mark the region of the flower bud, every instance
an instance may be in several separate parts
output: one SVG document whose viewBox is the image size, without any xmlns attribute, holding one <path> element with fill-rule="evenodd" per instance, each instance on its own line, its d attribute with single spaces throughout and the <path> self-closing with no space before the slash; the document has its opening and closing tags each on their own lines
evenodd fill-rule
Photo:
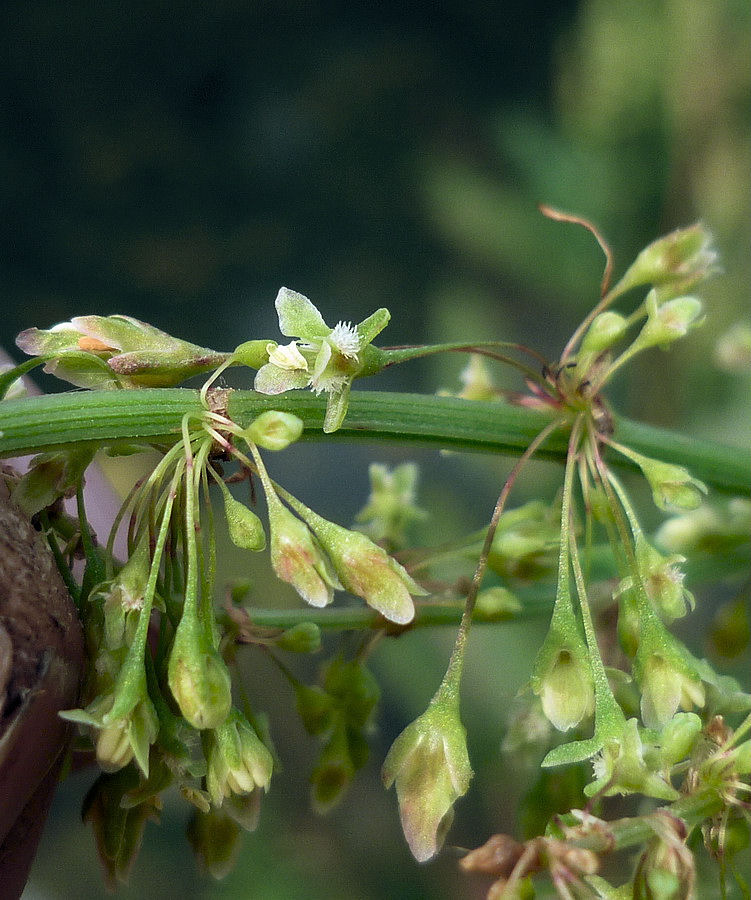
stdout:
<svg viewBox="0 0 751 900">
<path fill-rule="evenodd" d="M 239 364 L 251 368 L 258 369 L 268 362 L 268 348 L 269 341 L 262 339 L 260 340 L 251 340 L 243 343 L 236 347 L 232 354 L 233 360 Z"/>
<path fill-rule="evenodd" d="M 532 691 L 540 697 L 545 715 L 558 730 L 564 731 L 576 726 L 584 717 L 590 715 L 594 708 L 594 684 L 588 652 L 571 606 L 558 603 L 554 612 L 549 631 L 537 655 L 531 678 Z"/>
<path fill-rule="evenodd" d="M 633 887 L 633 897 L 637 900 L 688 900 L 695 895 L 696 872 L 693 854 L 686 845 L 687 830 L 684 822 L 666 810 L 658 810 L 646 819 L 655 832 L 655 836 L 648 844 L 637 866 Z"/>
<path fill-rule="evenodd" d="M 270 501 L 268 507 L 271 536 L 271 559 L 274 570 L 278 577 L 293 586 L 304 601 L 315 607 L 323 607 L 332 602 L 335 589 L 340 589 L 341 585 L 334 572 L 330 561 L 305 523 L 296 517 L 279 502 Z"/>
<path fill-rule="evenodd" d="M 130 872 L 140 850 L 147 820 L 158 821 L 161 807 L 158 797 L 151 795 L 135 806 L 129 806 L 124 802 L 129 793 L 138 786 L 139 775 L 132 767 L 113 774 L 104 774 L 97 779 L 83 801 L 82 819 L 92 826 L 99 857 L 104 869 L 105 879 L 108 890 L 115 891 L 118 886 L 127 883 Z"/>
<path fill-rule="evenodd" d="M 700 222 L 692 226 L 677 230 L 653 242 L 641 252 L 618 284 L 617 289 L 620 293 L 643 284 L 659 285 L 673 283 L 680 289 L 686 290 L 714 271 L 719 256 L 712 246 L 712 235 Z"/>
<path fill-rule="evenodd" d="M 255 513 L 242 503 L 233 498 L 225 487 L 224 492 L 224 507 L 230 538 L 235 545 L 243 549 L 254 551 L 262 551 L 266 545 L 266 537 L 263 525 L 260 519 Z"/>
<path fill-rule="evenodd" d="M 334 719 L 334 701 L 331 695 L 318 686 L 309 686 L 302 684 L 295 684 L 296 707 L 306 731 L 312 735 L 323 734 L 331 729 Z"/>
<path fill-rule="evenodd" d="M 715 348 L 715 360 L 717 365 L 725 371 L 734 372 L 743 372 L 751 369 L 751 325 L 745 322 L 739 322 L 734 325 L 718 339 Z"/>
<path fill-rule="evenodd" d="M 135 387 L 167 387 L 175 385 L 193 375 L 211 370 L 226 361 L 227 355 L 177 339 L 154 327 L 128 316 L 116 315 L 106 317 L 92 315 L 78 317 L 47 330 L 31 328 L 18 335 L 16 344 L 29 355 L 50 357 L 44 369 L 80 387 L 109 389 L 122 386 Z"/>
<path fill-rule="evenodd" d="M 304 425 L 300 418 L 292 414 L 273 410 L 269 410 L 257 416 L 243 432 L 244 439 L 268 450 L 275 451 L 282 450 L 299 439 L 303 431 Z"/>
<path fill-rule="evenodd" d="M 320 756 L 310 776 L 312 803 L 315 810 L 321 814 L 329 811 L 340 801 L 359 767 L 353 758 L 352 743 L 360 736 L 355 732 L 349 732 L 342 717 L 337 717 L 330 737 L 322 749 Z"/>
<path fill-rule="evenodd" d="M 185 719 L 196 729 L 216 728 L 227 718 L 231 704 L 231 678 L 224 661 L 208 640 L 203 636 L 196 616 L 184 612 L 175 634 L 168 665 L 168 681 L 170 689 Z"/>
<path fill-rule="evenodd" d="M 698 507 L 703 502 L 703 497 L 707 492 L 707 486 L 699 480 L 693 478 L 685 467 L 666 463 L 640 454 L 626 447 L 618 445 L 617 450 L 637 464 L 652 488 L 654 502 L 660 509 L 668 510 L 672 507 L 690 510 Z"/>
<path fill-rule="evenodd" d="M 221 806 L 224 798 L 234 794 L 249 795 L 256 787 L 267 789 L 271 778 L 273 763 L 271 754 L 247 720 L 238 710 L 232 709 L 226 720 L 214 730 L 206 732 L 204 740 L 207 762 L 206 786 L 214 806 Z"/>
<path fill-rule="evenodd" d="M 679 297 L 658 305 L 653 290 L 645 302 L 648 314 L 646 321 L 633 345 L 640 350 L 655 346 L 665 348 L 674 341 L 686 335 L 690 327 L 701 324 L 697 321 L 702 310 L 702 303 L 698 298 L 691 296 Z"/>
<path fill-rule="evenodd" d="M 694 597 L 683 585 L 684 573 L 678 568 L 678 564 L 685 562 L 685 557 L 676 554 L 668 557 L 663 555 L 640 534 L 636 538 L 635 555 L 641 582 L 649 599 L 663 620 L 668 623 L 685 615 L 688 608 L 693 609 L 695 604 Z M 633 587 L 633 579 L 629 576 L 621 584 L 620 590 L 624 591 Z"/>
<path fill-rule="evenodd" d="M 335 570 L 344 588 L 352 593 L 365 599 L 367 604 L 378 611 L 387 619 L 398 624 L 406 624 L 414 618 L 414 607 L 411 596 L 427 594 L 409 575 L 406 570 L 380 547 L 372 542 L 362 533 L 350 531 L 311 513 L 309 521 L 322 545 L 330 557 Z"/>
<path fill-rule="evenodd" d="M 442 845 L 453 818 L 453 804 L 468 791 L 472 773 L 466 746 L 466 732 L 459 719 L 458 704 L 455 700 L 434 699 L 424 714 L 409 725 L 394 742 L 384 762 L 382 774 L 386 789 L 395 783 L 404 834 L 413 854 L 418 861 L 423 862 L 434 856 Z"/>
<path fill-rule="evenodd" d="M 553 725 L 560 731 L 565 731 L 575 726 L 585 717 L 592 714 L 594 707 L 594 692 L 591 671 L 588 664 L 582 665 L 582 661 L 573 656 L 568 650 L 561 650 L 549 671 L 541 678 L 538 691 L 545 714 Z"/>
<path fill-rule="evenodd" d="M 690 755 L 702 728 L 702 721 L 695 713 L 675 713 L 659 733 L 660 761 L 662 768 L 668 768 L 685 759 Z"/>
<path fill-rule="evenodd" d="M 463 399 L 489 401 L 498 399 L 500 392 L 493 382 L 487 368 L 485 357 L 477 353 L 472 353 L 466 366 L 459 375 L 463 385 L 462 389 L 457 396 Z"/>
<path fill-rule="evenodd" d="M 675 553 L 688 553 L 698 550 L 708 550 L 717 551 L 731 548 L 736 545 L 747 541 L 751 525 L 751 501 L 739 497 L 730 501 L 725 508 L 713 508 L 705 505 L 699 508 L 666 520 L 659 528 L 655 536 L 656 543 L 666 549 Z"/>
<path fill-rule="evenodd" d="M 320 628 L 313 622 L 301 622 L 284 631 L 274 642 L 279 649 L 297 653 L 317 653 L 321 647 L 321 635 Z"/>
<path fill-rule="evenodd" d="M 705 700 L 705 692 L 700 678 L 672 646 L 650 652 L 645 649 L 651 641 L 645 640 L 640 645 L 634 664 L 634 670 L 642 692 L 641 704 L 642 720 L 647 727 L 660 729 L 668 723 L 679 708 L 690 710 L 694 706 L 703 707 Z"/>
<path fill-rule="evenodd" d="M 508 510 L 501 515 L 488 558 L 488 567 L 502 577 L 510 576 L 528 578 L 547 570 L 553 565 L 560 539 L 559 512 L 540 501 L 531 501 L 516 508 Z"/>
<path fill-rule="evenodd" d="M 627 320 L 621 314 L 611 311 L 606 311 L 595 317 L 583 338 L 579 350 L 579 354 L 583 355 L 600 353 L 614 345 L 624 334 L 628 325 Z"/>
</svg>

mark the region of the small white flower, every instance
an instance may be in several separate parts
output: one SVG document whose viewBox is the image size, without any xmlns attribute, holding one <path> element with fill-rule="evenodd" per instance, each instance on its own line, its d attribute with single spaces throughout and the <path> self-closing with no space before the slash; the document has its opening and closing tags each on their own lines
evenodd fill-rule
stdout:
<svg viewBox="0 0 751 900">
<path fill-rule="evenodd" d="M 387 309 L 380 309 L 356 326 L 349 322 L 340 321 L 333 329 L 327 326 L 320 313 L 307 297 L 286 288 L 281 288 L 275 301 L 281 333 L 297 339 L 282 348 L 271 342 L 267 347 L 269 362 L 260 367 L 254 385 L 256 391 L 272 395 L 309 386 L 317 393 L 325 392 L 329 395 L 323 429 L 327 434 L 338 429 L 346 413 L 350 386 L 364 366 L 360 356 L 388 323 L 390 315 Z"/>
</svg>

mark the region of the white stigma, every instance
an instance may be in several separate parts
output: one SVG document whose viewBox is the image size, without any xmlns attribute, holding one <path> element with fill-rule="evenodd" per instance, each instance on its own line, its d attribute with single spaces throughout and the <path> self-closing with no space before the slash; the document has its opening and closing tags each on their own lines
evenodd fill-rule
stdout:
<svg viewBox="0 0 751 900">
<path fill-rule="evenodd" d="M 329 344 L 343 356 L 350 359 L 356 358 L 360 348 L 360 339 L 356 328 L 350 323 L 340 321 L 334 328 L 328 338 Z"/>
</svg>

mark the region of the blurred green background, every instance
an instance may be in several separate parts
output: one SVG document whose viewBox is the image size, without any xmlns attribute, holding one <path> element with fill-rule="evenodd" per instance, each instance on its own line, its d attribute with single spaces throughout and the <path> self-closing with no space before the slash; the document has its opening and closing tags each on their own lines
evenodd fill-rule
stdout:
<svg viewBox="0 0 751 900">
<path fill-rule="evenodd" d="M 717 338 L 747 314 L 749 273 L 750 15 L 746 0 L 588 0 L 437 3 L 428 11 L 391 2 L 374 5 L 239 2 L 76 2 L 10 1 L 0 9 L 0 147 L 3 245 L 0 344 L 15 353 L 12 337 L 30 324 L 45 327 L 80 313 L 126 313 L 203 345 L 227 350 L 246 338 L 278 336 L 272 301 L 282 283 L 311 297 L 329 322 L 360 319 L 383 305 L 394 315 L 383 343 L 492 338 L 525 341 L 552 358 L 597 296 L 603 256 L 584 230 L 547 221 L 536 210 L 541 201 L 591 218 L 609 238 L 621 273 L 641 247 L 664 232 L 702 218 L 716 236 L 725 272 L 705 288 L 708 323 L 667 356 L 656 351 L 612 387 L 613 403 L 626 415 L 747 446 L 749 371 L 725 371 L 714 362 Z M 264 660 L 248 662 L 247 685 L 258 709 L 268 709 L 285 770 L 273 783 L 257 833 L 248 837 L 236 871 L 221 884 L 198 874 L 182 834 L 186 811 L 176 802 L 165 807 L 162 828 L 150 827 L 126 897 L 383 898 L 482 896 L 482 886 L 460 882 L 451 851 L 429 867 L 413 864 L 399 832 L 395 797 L 381 790 L 377 771 L 391 740 L 426 704 L 443 671 L 451 634 L 407 635 L 379 647 L 371 663 L 385 691 L 371 761 L 339 808 L 323 820 L 309 812 L 307 778 L 316 750 L 297 723 L 287 720 L 291 692 Z M 511 788 L 499 753 L 509 704 L 525 678 L 540 629 L 514 625 L 477 629 L 468 664 L 464 713 L 476 777 L 449 839 L 472 847 L 494 831 L 512 830 L 520 785 Z M 347 525 L 366 497 L 368 459 L 396 463 L 406 457 L 399 448 L 298 446 L 274 463 L 276 476 L 321 512 Z M 436 519 L 419 537 L 428 541 L 480 527 L 489 515 L 509 461 L 441 457 L 421 450 L 422 504 Z M 62 788 L 27 893 L 28 898 L 100 897 L 103 890 L 90 836 L 78 822 L 77 805 L 91 778 L 80 773 Z M 456 389 L 462 359 L 450 358 L 406 367 L 373 383 L 381 389 Z M 535 488 L 552 497 L 560 473 L 541 465 L 534 470 Z M 233 557 L 220 579 L 240 574 L 245 562 Z M 517 499 L 534 495 L 529 482 Z"/>
</svg>

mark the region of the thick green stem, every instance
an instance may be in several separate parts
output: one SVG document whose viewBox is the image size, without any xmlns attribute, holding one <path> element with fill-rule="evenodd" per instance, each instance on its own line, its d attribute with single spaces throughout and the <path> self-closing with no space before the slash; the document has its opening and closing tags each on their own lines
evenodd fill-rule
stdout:
<svg viewBox="0 0 751 900">
<path fill-rule="evenodd" d="M 296 391 L 270 398 L 251 391 L 231 391 L 226 396 L 228 417 L 244 428 L 261 412 L 271 409 L 293 412 L 305 422 L 304 439 L 385 441 L 426 445 L 450 449 L 517 455 L 525 449 L 553 415 L 499 402 L 468 401 L 450 397 L 372 392 L 353 392 L 344 425 L 333 435 L 322 434 L 326 400 L 306 392 Z M 0 402 L 0 458 L 40 452 L 79 443 L 155 443 L 171 445 L 179 440 L 182 417 L 187 413 L 200 415 L 203 411 L 197 390 L 177 389 L 72 392 Z M 745 453 L 712 441 L 695 440 L 683 435 L 616 417 L 614 438 L 637 452 L 688 468 L 694 476 L 724 492 L 747 494 L 749 478 Z M 566 429 L 559 429 L 537 455 L 563 462 L 567 445 Z M 613 456 L 613 464 L 634 468 L 627 459 Z"/>
</svg>

